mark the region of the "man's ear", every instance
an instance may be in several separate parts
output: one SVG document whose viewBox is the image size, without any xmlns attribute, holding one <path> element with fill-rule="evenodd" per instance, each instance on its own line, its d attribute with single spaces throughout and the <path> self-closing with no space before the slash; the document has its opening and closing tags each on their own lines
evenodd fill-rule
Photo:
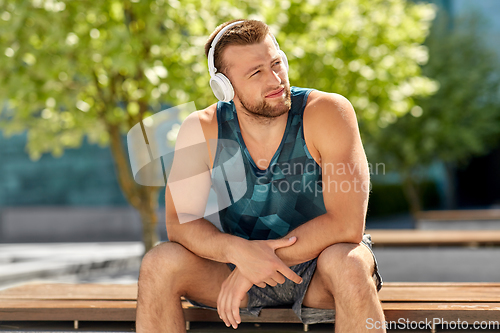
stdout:
<svg viewBox="0 0 500 333">
<path fill-rule="evenodd" d="M 228 66 L 226 66 L 221 73 L 223 74 L 231 81 L 232 78 L 231 71 L 230 71 Z"/>
</svg>

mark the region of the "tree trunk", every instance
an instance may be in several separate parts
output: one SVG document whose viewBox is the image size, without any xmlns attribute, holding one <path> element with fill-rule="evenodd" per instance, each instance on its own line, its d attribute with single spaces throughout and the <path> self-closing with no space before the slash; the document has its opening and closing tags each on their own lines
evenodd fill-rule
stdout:
<svg viewBox="0 0 500 333">
<path fill-rule="evenodd" d="M 133 177 L 125 149 L 122 142 L 122 138 L 119 129 L 116 125 L 107 124 L 110 137 L 110 146 L 115 164 L 115 168 L 119 184 L 126 199 L 133 207 L 139 211 L 141 220 L 143 233 L 142 237 L 146 252 L 153 248 L 159 239 L 156 229 L 158 219 L 157 214 L 159 187 L 143 186 L 136 183 Z"/>
<path fill-rule="evenodd" d="M 417 185 L 414 183 L 410 173 L 405 174 L 403 181 L 403 187 L 406 198 L 409 204 L 410 210 L 411 215 L 412 213 L 413 218 L 416 218 L 417 213 L 421 211 L 422 209 L 421 201 Z"/>
<path fill-rule="evenodd" d="M 143 238 L 143 243 L 144 243 L 146 252 L 153 248 L 157 243 L 159 239 L 156 229 L 157 224 L 158 220 L 157 214 L 158 200 L 158 189 L 155 187 L 143 187 L 141 190 L 141 205 L 139 209 L 142 224 Z"/>
</svg>

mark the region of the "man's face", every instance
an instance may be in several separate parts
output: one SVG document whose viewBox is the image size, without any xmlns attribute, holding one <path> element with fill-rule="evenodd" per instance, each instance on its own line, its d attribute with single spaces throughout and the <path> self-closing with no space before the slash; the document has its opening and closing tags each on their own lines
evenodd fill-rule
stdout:
<svg viewBox="0 0 500 333">
<path fill-rule="evenodd" d="M 273 118 L 280 116 L 288 112 L 291 106 L 290 89 L 286 68 L 277 49 L 272 39 L 269 35 L 261 43 L 243 46 L 235 45 L 230 45 L 224 50 L 222 55 L 227 65 L 226 75 L 230 80 L 235 91 L 235 95 L 234 100 L 235 104 L 242 106 L 247 112 L 258 117 Z"/>
</svg>

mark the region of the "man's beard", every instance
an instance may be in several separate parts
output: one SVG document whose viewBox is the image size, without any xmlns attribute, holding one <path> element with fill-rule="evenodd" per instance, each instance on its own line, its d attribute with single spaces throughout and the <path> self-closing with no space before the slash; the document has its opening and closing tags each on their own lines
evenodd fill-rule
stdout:
<svg viewBox="0 0 500 333">
<path fill-rule="evenodd" d="M 244 100 L 240 94 L 238 94 L 239 99 L 241 104 L 246 110 L 250 114 L 259 118 L 275 118 L 280 116 L 286 113 L 290 110 L 291 106 L 291 94 L 290 87 L 287 83 L 284 87 L 285 91 L 285 97 L 284 102 L 277 105 L 273 106 L 264 99 L 264 100 L 257 105 L 252 105 Z"/>
</svg>

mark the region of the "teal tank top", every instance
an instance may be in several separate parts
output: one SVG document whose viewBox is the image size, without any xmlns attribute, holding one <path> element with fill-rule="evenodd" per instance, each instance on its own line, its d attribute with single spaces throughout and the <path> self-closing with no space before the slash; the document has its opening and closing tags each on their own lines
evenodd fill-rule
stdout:
<svg viewBox="0 0 500 333">
<path fill-rule="evenodd" d="M 303 130 L 303 112 L 311 89 L 291 87 L 291 108 L 289 112 L 285 131 L 280 145 L 266 170 L 259 170 L 248 151 L 241 134 L 236 110 L 233 102 L 218 102 L 217 107 L 218 134 L 217 147 L 212 173 L 212 187 L 216 194 L 219 207 L 219 219 L 224 232 L 251 240 L 279 239 L 298 226 L 326 212 L 323 199 L 321 168 L 311 156 L 306 146 Z"/>
</svg>

